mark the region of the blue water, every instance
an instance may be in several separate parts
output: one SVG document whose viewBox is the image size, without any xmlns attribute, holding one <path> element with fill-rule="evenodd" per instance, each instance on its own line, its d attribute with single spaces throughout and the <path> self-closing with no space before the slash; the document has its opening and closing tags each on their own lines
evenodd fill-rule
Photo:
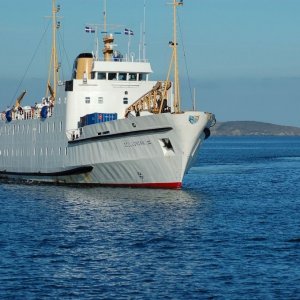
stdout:
<svg viewBox="0 0 300 300">
<path fill-rule="evenodd" d="M 300 299 L 300 138 L 212 138 L 206 142 L 197 160 L 184 181 L 184 189 L 180 191 L 134 189 L 82 188 L 0 184 L 0 299 Z"/>
</svg>

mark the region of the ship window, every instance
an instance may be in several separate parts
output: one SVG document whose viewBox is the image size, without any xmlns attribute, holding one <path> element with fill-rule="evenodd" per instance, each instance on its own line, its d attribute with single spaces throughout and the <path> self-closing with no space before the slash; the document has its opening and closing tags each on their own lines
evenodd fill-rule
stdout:
<svg viewBox="0 0 300 300">
<path fill-rule="evenodd" d="M 85 103 L 88 104 L 90 103 L 90 97 L 85 97 Z"/>
<path fill-rule="evenodd" d="M 98 97 L 98 104 L 103 104 L 103 97 Z"/>
<path fill-rule="evenodd" d="M 106 73 L 98 72 L 97 75 L 97 79 L 100 80 L 106 80 Z"/>
<path fill-rule="evenodd" d="M 95 72 L 91 72 L 91 79 L 95 79 Z"/>
<path fill-rule="evenodd" d="M 146 74 L 144 73 L 139 73 L 139 81 L 145 81 L 146 79 Z"/>
<path fill-rule="evenodd" d="M 116 80 L 117 76 L 117 74 L 115 73 L 108 73 L 108 80 Z"/>
<path fill-rule="evenodd" d="M 60 121 L 60 132 L 62 132 L 62 121 Z"/>
<path fill-rule="evenodd" d="M 125 95 L 128 95 L 128 91 L 125 91 Z"/>
<path fill-rule="evenodd" d="M 61 155 L 61 147 L 59 147 L 59 155 Z"/>
<path fill-rule="evenodd" d="M 128 98 L 123 98 L 123 104 L 128 104 Z"/>
<path fill-rule="evenodd" d="M 123 80 L 123 81 L 127 80 L 127 73 L 119 73 L 119 77 L 118 78 L 119 80 Z"/>
<path fill-rule="evenodd" d="M 137 74 L 135 73 L 129 73 L 129 80 L 132 81 L 136 81 L 137 79 Z"/>
</svg>

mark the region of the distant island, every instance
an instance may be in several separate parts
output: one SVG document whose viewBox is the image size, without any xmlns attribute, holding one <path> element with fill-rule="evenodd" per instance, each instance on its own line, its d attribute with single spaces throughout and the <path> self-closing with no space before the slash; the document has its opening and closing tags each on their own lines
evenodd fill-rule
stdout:
<svg viewBox="0 0 300 300">
<path fill-rule="evenodd" d="M 284 126 L 268 123 L 252 121 L 229 121 L 227 122 L 217 122 L 215 126 L 211 128 L 211 135 L 214 136 L 300 136 L 300 127 Z"/>
</svg>

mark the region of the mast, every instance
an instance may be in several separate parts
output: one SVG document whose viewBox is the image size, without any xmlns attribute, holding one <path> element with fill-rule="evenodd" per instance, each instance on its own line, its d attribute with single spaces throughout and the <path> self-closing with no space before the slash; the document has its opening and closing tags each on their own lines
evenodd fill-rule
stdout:
<svg viewBox="0 0 300 300">
<path fill-rule="evenodd" d="M 58 59 L 56 45 L 56 40 L 57 40 L 56 36 L 57 30 L 60 26 L 60 22 L 57 22 L 57 18 L 56 14 L 60 11 L 60 5 L 56 6 L 56 0 L 52 0 L 52 17 L 51 15 L 52 21 L 52 48 L 49 69 L 47 87 L 47 93 L 45 94 L 48 94 L 48 90 L 55 101 L 57 89 L 57 83 L 59 79 L 59 75 L 58 71 L 59 69 L 58 63 Z M 52 79 L 52 86 L 51 84 L 51 80 Z M 52 78 L 51 78 L 51 74 L 52 74 Z"/>
<path fill-rule="evenodd" d="M 178 57 L 177 50 L 178 46 L 177 41 L 177 6 L 179 6 L 183 5 L 183 0 L 177 1 L 178 0 L 173 0 L 173 28 L 173 51 L 174 57 L 173 55 L 174 63 L 174 109 L 175 113 L 180 113 L 181 110 L 180 97 L 179 74 L 178 67 Z"/>
<path fill-rule="evenodd" d="M 107 8 L 106 4 L 106 0 L 104 0 L 104 8 L 103 12 L 104 20 L 104 32 L 107 32 L 107 19 L 106 12 Z"/>
<path fill-rule="evenodd" d="M 104 61 L 110 61 L 113 51 L 112 42 L 113 44 L 114 39 L 112 34 L 108 34 L 107 30 L 107 26 L 106 7 L 106 0 L 104 0 L 104 37 L 103 36 L 104 47 L 103 52 L 102 50 L 104 57 Z"/>
</svg>

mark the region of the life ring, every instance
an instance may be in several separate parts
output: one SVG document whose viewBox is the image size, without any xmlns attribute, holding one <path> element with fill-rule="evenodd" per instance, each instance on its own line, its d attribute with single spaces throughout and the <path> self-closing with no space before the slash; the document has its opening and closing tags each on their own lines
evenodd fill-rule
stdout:
<svg viewBox="0 0 300 300">
<path fill-rule="evenodd" d="M 9 111 L 6 111 L 5 115 L 7 122 L 11 122 L 12 120 L 12 110 L 7 110 Z"/>
<path fill-rule="evenodd" d="M 41 118 L 45 119 L 46 117 L 47 119 L 48 110 L 48 106 L 43 106 L 41 110 Z"/>
</svg>

